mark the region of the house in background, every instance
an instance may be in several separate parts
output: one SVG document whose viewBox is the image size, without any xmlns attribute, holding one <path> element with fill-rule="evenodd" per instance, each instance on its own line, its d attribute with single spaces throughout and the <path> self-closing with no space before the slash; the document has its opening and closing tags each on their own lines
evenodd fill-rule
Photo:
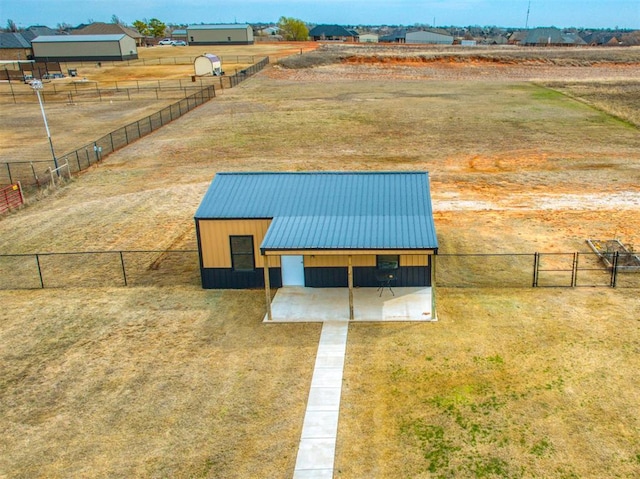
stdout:
<svg viewBox="0 0 640 479">
<path fill-rule="evenodd" d="M 349 30 L 339 25 L 318 25 L 309 30 L 309 37 L 314 41 L 330 41 L 353 42 L 358 41 L 358 33 L 352 30 Z"/>
<path fill-rule="evenodd" d="M 30 26 L 23 31 L 19 32 L 0 33 L 0 60 L 10 60 L 23 61 L 33 59 L 33 53 L 31 45 L 32 40 L 38 36 L 45 35 L 56 35 L 59 33 L 46 26 L 39 25 Z"/>
<path fill-rule="evenodd" d="M 136 30 L 119 24 L 113 23 L 94 22 L 79 29 L 70 31 L 72 35 L 104 35 L 125 34 L 134 39 L 137 46 L 144 46 L 145 42 L 145 36 Z"/>
<path fill-rule="evenodd" d="M 396 287 L 413 286 L 428 287 L 432 285 L 432 255 L 437 253 L 438 245 L 432 211 L 428 172 L 305 172 L 301 173 L 217 173 L 195 214 L 202 283 L 204 289 L 233 289 L 292 286 L 328 288 L 365 287 L 379 287 L 379 272 L 392 270 Z"/>
<path fill-rule="evenodd" d="M 136 42 L 132 37 L 122 33 L 110 35 L 74 35 L 40 36 L 32 41 L 34 60 L 43 62 L 60 61 L 66 62 L 73 61 L 120 61 L 138 58 Z"/>
<path fill-rule="evenodd" d="M 207 25 L 191 25 L 186 28 L 189 45 L 250 45 L 254 44 L 254 39 L 253 28 L 247 24 L 211 24 Z"/>
<path fill-rule="evenodd" d="M 0 33 L 0 60 L 25 61 L 28 59 L 32 58 L 32 51 L 30 42 L 24 38 L 24 36 L 20 33 L 14 32 L 16 33 Z"/>
<path fill-rule="evenodd" d="M 532 46 L 582 46 L 588 44 L 575 33 L 565 33 L 560 29 L 553 27 L 549 27 L 547 28 L 537 28 L 528 30 L 526 35 L 520 43 L 521 45 Z"/>
</svg>

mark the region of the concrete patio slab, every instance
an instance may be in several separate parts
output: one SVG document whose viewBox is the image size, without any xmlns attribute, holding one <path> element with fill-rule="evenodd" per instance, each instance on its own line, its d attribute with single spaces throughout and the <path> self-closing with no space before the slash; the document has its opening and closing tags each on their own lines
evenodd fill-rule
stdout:
<svg viewBox="0 0 640 479">
<path fill-rule="evenodd" d="M 354 305 L 354 321 L 419 321 L 423 322 L 438 321 L 432 311 L 432 287 L 393 287 L 392 292 L 387 287 L 381 292 L 375 288 L 357 288 L 353 289 Z M 265 316 L 264 322 L 322 322 L 349 319 L 349 301 L 347 288 L 324 288 L 284 287 L 278 289 L 272 302 L 272 321 Z"/>
</svg>

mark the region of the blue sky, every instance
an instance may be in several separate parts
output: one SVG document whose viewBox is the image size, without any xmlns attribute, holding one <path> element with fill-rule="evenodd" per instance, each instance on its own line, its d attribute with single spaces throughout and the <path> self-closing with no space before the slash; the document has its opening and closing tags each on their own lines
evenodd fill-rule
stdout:
<svg viewBox="0 0 640 479">
<path fill-rule="evenodd" d="M 527 10 L 530 2 L 529 27 L 541 26 L 640 29 L 640 0 L 571 0 L 565 1 L 543 0 L 448 0 L 419 1 L 415 0 L 353 0 L 347 1 L 325 0 L 235 0 L 231 1 L 199 0 L 153 0 L 149 1 L 131 0 L 0 0 L 0 26 L 5 27 L 9 18 L 22 28 L 39 23 L 53 27 L 62 22 L 74 25 L 91 20 L 109 22 L 114 14 L 129 25 L 136 19 L 157 18 L 166 23 L 230 23 L 275 22 L 282 16 L 298 18 L 306 22 L 348 25 L 385 24 L 425 24 L 465 26 L 472 25 L 488 25 L 524 27 L 527 20 Z"/>
</svg>

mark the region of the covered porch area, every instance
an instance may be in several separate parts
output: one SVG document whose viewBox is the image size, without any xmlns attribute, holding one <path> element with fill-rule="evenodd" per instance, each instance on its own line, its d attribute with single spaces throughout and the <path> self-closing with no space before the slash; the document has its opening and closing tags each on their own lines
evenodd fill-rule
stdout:
<svg viewBox="0 0 640 479">
<path fill-rule="evenodd" d="M 391 287 L 385 287 L 382 291 L 376 288 L 352 288 L 352 305 L 348 288 L 313 288 L 298 286 L 286 286 L 278 289 L 270 305 L 271 319 L 268 311 L 264 318 L 264 322 L 318 322 L 348 320 L 367 322 L 390 321 L 418 321 L 423 322 L 438 321 L 435 309 L 434 292 L 431 287 Z"/>
</svg>

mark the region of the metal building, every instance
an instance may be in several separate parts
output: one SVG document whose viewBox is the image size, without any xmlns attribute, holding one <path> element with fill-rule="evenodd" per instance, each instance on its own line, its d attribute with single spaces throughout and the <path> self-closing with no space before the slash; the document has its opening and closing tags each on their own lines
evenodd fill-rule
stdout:
<svg viewBox="0 0 640 479">
<path fill-rule="evenodd" d="M 138 58 L 136 41 L 132 38 L 125 34 L 105 34 L 103 35 L 70 35 L 38 36 L 31 42 L 35 61 L 120 61 Z"/>
<path fill-rule="evenodd" d="M 443 31 L 425 30 L 418 30 L 420 31 L 406 32 L 406 44 L 434 44 L 453 45 L 454 37 Z"/>
<path fill-rule="evenodd" d="M 247 24 L 211 24 L 209 25 L 193 25 L 187 27 L 187 35 L 189 45 L 249 45 L 254 44 L 253 28 Z"/>
<path fill-rule="evenodd" d="M 203 288 L 247 288 L 293 286 L 316 287 L 379 287 L 380 271 L 391 271 L 396 286 L 432 286 L 432 255 L 437 254 L 438 245 L 432 211 L 428 172 L 303 172 L 299 173 L 217 173 L 195 214 L 196 228 Z"/>
</svg>

